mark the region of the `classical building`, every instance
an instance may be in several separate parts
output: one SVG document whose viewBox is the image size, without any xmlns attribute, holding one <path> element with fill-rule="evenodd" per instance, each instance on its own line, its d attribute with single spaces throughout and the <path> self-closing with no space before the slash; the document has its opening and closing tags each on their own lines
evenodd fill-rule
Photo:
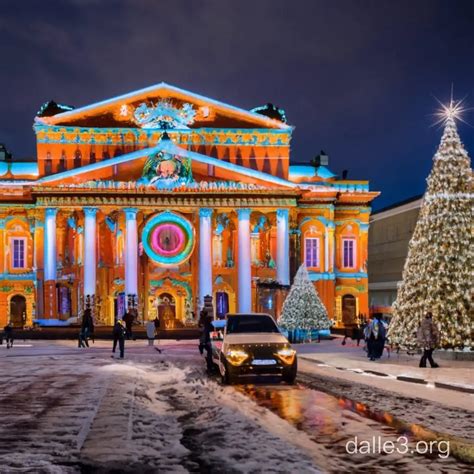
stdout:
<svg viewBox="0 0 474 474">
<path fill-rule="evenodd" d="M 77 109 L 50 102 L 42 107 L 33 121 L 37 144 L 36 163 L 0 162 L 0 306 L 0 325 L 9 320 L 18 325 L 72 323 L 88 305 L 93 309 L 97 323 L 110 325 L 129 307 L 137 312 L 139 321 L 159 316 L 167 328 L 194 325 L 205 295 L 213 295 L 217 317 L 231 311 L 263 310 L 278 315 L 287 286 L 300 263 L 304 261 L 330 315 L 340 325 L 353 323 L 357 313 L 368 313 L 367 249 L 370 203 L 379 193 L 369 191 L 368 181 L 339 180 L 321 161 L 310 165 L 290 166 L 290 141 L 293 128 L 287 124 L 284 112 L 270 104 L 248 111 L 162 83 L 154 86 Z"/>
<path fill-rule="evenodd" d="M 372 214 L 370 218 L 369 247 L 369 308 L 371 313 L 380 312 L 386 315 L 391 315 L 391 307 L 396 298 L 398 285 L 402 280 L 402 274 L 408 251 L 408 245 L 414 231 L 422 200 L 422 194 L 383 208 Z"/>
</svg>

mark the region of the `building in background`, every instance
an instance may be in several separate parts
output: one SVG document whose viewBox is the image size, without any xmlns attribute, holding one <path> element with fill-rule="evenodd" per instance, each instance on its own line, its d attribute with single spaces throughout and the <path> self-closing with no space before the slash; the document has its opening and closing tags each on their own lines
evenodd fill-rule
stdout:
<svg viewBox="0 0 474 474">
<path fill-rule="evenodd" d="M 372 214 L 370 218 L 368 271 L 369 277 L 369 293 L 370 313 L 380 312 L 389 315 L 391 311 L 391 306 L 396 299 L 398 283 L 402 280 L 402 273 L 408 250 L 408 245 L 414 231 L 422 200 L 422 194 L 384 208 Z"/>
<path fill-rule="evenodd" d="M 270 104 L 248 111 L 162 83 L 154 86 L 77 109 L 50 102 L 41 107 L 33 123 L 37 142 L 37 161 L 30 163 L 0 162 L 0 326 L 10 320 L 15 324 L 70 324 L 90 306 L 98 324 L 111 325 L 128 308 L 136 312 L 140 322 L 160 317 L 163 329 L 195 325 L 205 296 L 212 294 L 217 317 L 223 317 L 227 312 L 261 310 L 278 316 L 286 288 L 301 262 L 305 263 L 331 318 L 340 326 L 354 324 L 357 313 L 368 313 L 367 239 L 371 201 L 380 193 L 369 191 L 368 181 L 341 180 L 327 168 L 327 156 L 312 165 L 290 165 L 290 142 L 293 128 L 287 124 L 284 112 Z"/>
</svg>

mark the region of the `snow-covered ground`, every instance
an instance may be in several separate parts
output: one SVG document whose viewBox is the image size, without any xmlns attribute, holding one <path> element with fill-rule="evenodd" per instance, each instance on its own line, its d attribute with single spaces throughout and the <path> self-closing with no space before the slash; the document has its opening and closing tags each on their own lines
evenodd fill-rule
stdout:
<svg viewBox="0 0 474 474">
<path fill-rule="evenodd" d="M 363 472 L 462 472 L 466 467 L 452 459 L 429 458 L 419 455 L 348 455 L 345 451 L 345 443 L 358 435 L 360 439 L 379 435 L 385 440 L 395 440 L 399 434 L 387 426 L 344 407 L 337 398 L 302 386 L 292 387 L 274 384 L 223 387 L 214 379 L 207 376 L 195 342 L 165 342 L 163 354 L 159 354 L 141 341 L 128 343 L 125 360 L 110 358 L 110 342 L 97 341 L 91 349 L 79 350 L 72 341 L 37 341 L 19 344 L 12 351 L 0 346 L 0 472 L 66 473 L 71 472 L 245 472 L 338 472 L 342 471 Z"/>
</svg>

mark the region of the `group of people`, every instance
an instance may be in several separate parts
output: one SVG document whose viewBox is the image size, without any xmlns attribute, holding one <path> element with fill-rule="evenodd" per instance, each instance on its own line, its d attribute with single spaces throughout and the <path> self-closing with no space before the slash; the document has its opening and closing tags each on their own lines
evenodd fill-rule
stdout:
<svg viewBox="0 0 474 474">
<path fill-rule="evenodd" d="M 387 326 L 382 318 L 382 314 L 376 313 L 373 318 L 365 327 L 363 331 L 366 344 L 368 358 L 372 361 L 374 361 L 381 358 L 385 347 L 386 339 Z"/>
<path fill-rule="evenodd" d="M 131 313 L 126 313 L 122 319 L 117 320 L 113 328 L 113 341 L 112 356 L 113 358 L 118 344 L 119 348 L 120 358 L 123 359 L 125 350 L 125 339 L 132 339 L 132 327 L 134 319 L 132 314 L 132 319 L 125 317 Z M 158 317 L 153 320 L 149 320 L 146 324 L 146 330 L 149 347 L 154 346 L 155 337 L 160 327 L 160 321 Z M 162 351 L 159 347 L 155 347 L 155 350 L 161 353 Z"/>
<path fill-rule="evenodd" d="M 416 335 L 417 342 L 419 347 L 423 352 L 419 363 L 419 367 L 425 368 L 428 361 L 433 369 L 440 367 L 433 359 L 432 355 L 439 343 L 439 333 L 435 323 L 433 321 L 433 316 L 431 312 L 427 312 L 418 329 Z M 381 313 L 376 313 L 371 321 L 366 324 L 363 331 L 366 344 L 368 358 L 373 361 L 381 358 L 384 348 L 386 348 L 387 337 L 386 337 L 388 325 L 383 319 Z"/>
<path fill-rule="evenodd" d="M 112 353 L 115 354 L 118 344 L 119 348 L 120 358 L 124 359 L 125 345 L 125 340 L 129 340 L 133 338 L 133 325 L 135 320 L 135 316 L 131 311 L 127 311 L 121 319 L 117 320 L 113 328 L 112 334 L 113 338 L 113 344 Z M 78 348 L 89 347 L 89 340 L 94 341 L 94 323 L 91 311 L 88 307 L 84 312 L 78 339 Z M 157 316 L 155 319 L 147 322 L 146 327 L 147 338 L 149 346 L 153 346 L 156 334 L 160 327 L 160 321 Z M 161 353 L 161 348 L 155 347 L 156 350 Z M 13 339 L 11 339 L 11 345 L 13 345 Z"/>
<path fill-rule="evenodd" d="M 13 333 L 13 326 L 11 322 L 4 327 L 4 336 L 7 344 L 6 348 L 9 349 L 13 347 L 13 340 L 14 342 Z M 3 336 L 0 336 L 0 344 L 3 344 Z"/>
</svg>

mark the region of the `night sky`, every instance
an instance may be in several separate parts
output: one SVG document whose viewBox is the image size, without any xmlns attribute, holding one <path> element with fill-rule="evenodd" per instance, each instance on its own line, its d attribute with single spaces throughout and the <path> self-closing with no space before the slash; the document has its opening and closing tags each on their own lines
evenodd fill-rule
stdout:
<svg viewBox="0 0 474 474">
<path fill-rule="evenodd" d="M 285 109 L 290 124 L 295 126 L 292 142 L 292 160 L 300 162 L 309 160 L 322 149 L 329 153 L 331 169 L 337 173 L 349 169 L 348 179 L 370 179 L 372 189 L 383 191 L 373 206 L 378 208 L 423 192 L 432 157 L 440 140 L 442 129 L 432 126 L 437 105 L 433 95 L 444 101 L 449 99 L 452 82 L 456 98 L 467 96 L 467 104 L 474 108 L 474 0 L 398 0 L 224 1 L 95 0 L 21 1 L 0 0 L 0 142 L 5 142 L 16 159 L 35 158 L 35 138 L 32 129 L 33 118 L 41 104 L 50 99 L 76 106 L 85 105 L 163 81 L 247 109 L 270 102 Z M 474 156 L 474 128 L 460 123 L 459 131 L 470 156 Z M 474 127 L 474 110 L 464 117 Z"/>
</svg>

